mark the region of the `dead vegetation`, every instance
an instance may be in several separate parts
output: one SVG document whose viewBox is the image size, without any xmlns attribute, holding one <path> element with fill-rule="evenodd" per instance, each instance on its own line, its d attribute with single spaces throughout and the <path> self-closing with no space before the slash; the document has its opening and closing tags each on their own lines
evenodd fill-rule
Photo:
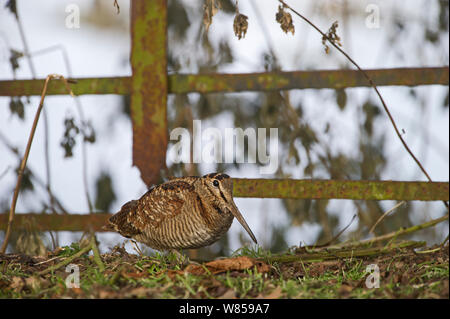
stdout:
<svg viewBox="0 0 450 319">
<path fill-rule="evenodd" d="M 100 267 L 95 253 L 90 256 L 86 247 L 91 247 L 92 241 L 83 245 L 76 243 L 50 252 L 45 256 L 31 256 L 20 254 L 0 254 L 0 298 L 214 298 L 395 298 L 449 298 L 449 246 L 416 249 L 425 244 L 420 242 L 400 242 L 390 246 L 371 247 L 317 248 L 300 247 L 294 248 L 283 254 L 273 255 L 268 251 L 243 248 L 230 257 L 207 262 L 182 265 L 175 254 L 155 254 L 150 256 L 130 254 L 122 247 L 116 246 L 110 252 L 98 256 L 104 268 Z M 69 262 L 79 268 L 79 287 L 69 288 L 66 282 L 71 273 L 66 266 Z M 368 288 L 369 265 L 377 265 L 379 273 L 379 288 Z"/>
</svg>

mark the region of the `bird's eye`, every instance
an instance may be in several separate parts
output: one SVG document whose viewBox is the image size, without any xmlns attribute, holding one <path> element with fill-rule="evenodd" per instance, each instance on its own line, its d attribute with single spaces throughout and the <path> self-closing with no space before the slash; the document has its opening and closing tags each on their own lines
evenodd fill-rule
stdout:
<svg viewBox="0 0 450 319">
<path fill-rule="evenodd" d="M 214 180 L 213 183 L 214 186 L 217 187 L 219 186 L 219 182 L 216 180 Z"/>
</svg>

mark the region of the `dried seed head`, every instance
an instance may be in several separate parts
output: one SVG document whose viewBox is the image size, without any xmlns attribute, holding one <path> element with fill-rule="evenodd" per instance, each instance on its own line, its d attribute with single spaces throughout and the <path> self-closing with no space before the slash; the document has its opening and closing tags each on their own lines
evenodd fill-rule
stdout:
<svg viewBox="0 0 450 319">
<path fill-rule="evenodd" d="M 248 17 L 244 15 L 239 13 L 239 11 L 237 11 L 234 21 L 233 26 L 234 32 L 236 36 L 237 36 L 239 40 L 244 37 L 245 37 L 248 27 Z"/>
<path fill-rule="evenodd" d="M 279 6 L 278 11 L 276 14 L 276 20 L 280 25 L 282 30 L 286 33 L 291 32 L 293 36 L 295 32 L 295 28 L 293 24 L 292 17 L 290 13 L 285 11 L 283 6 Z"/>
<path fill-rule="evenodd" d="M 338 21 L 335 21 L 330 28 L 327 33 L 327 34 L 322 37 L 322 44 L 324 45 L 326 54 L 330 53 L 329 52 L 329 47 L 327 44 L 327 40 L 328 40 L 334 44 L 340 46 L 342 46 L 340 37 L 337 35 L 337 31 L 336 30 L 338 26 Z"/>
</svg>

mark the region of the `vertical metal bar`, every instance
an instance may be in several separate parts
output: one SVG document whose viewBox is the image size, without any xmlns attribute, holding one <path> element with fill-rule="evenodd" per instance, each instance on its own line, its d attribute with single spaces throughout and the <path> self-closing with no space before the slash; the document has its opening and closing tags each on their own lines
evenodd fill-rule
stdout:
<svg viewBox="0 0 450 319">
<path fill-rule="evenodd" d="M 167 72 L 167 0 L 131 0 L 131 53 L 130 57 L 132 70 L 131 89 L 131 113 L 133 129 L 133 164 L 137 166 L 141 173 L 141 178 L 149 186 L 157 180 L 161 169 L 165 166 L 165 159 L 168 139 L 166 107 L 168 87 Z"/>
</svg>

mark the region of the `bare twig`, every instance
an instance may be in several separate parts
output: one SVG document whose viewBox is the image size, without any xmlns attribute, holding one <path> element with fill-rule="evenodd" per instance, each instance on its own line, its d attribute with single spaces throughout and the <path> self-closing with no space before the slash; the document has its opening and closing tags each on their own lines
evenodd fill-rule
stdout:
<svg viewBox="0 0 450 319">
<path fill-rule="evenodd" d="M 46 110 L 44 107 L 43 111 L 44 133 L 44 152 L 45 156 L 46 178 L 46 190 L 49 196 L 50 205 L 50 209 L 52 213 L 56 213 L 55 208 L 55 203 L 54 198 L 51 187 L 51 173 L 50 162 L 49 139 L 49 134 L 48 115 Z M 21 39 L 23 44 L 24 50 L 24 56 L 26 56 L 30 69 L 31 74 L 33 79 L 37 79 L 37 74 L 31 57 L 29 54 L 29 48 L 28 43 L 26 39 L 25 34 L 21 20 L 17 12 L 16 13 L 16 19 L 18 26 Z M 56 242 L 54 237 L 51 231 L 49 231 L 54 247 L 56 246 Z"/>
<path fill-rule="evenodd" d="M 16 205 L 19 193 L 21 183 L 27 160 L 30 152 L 31 146 L 34 136 L 40 115 L 43 108 L 44 102 L 45 97 L 49 81 L 52 79 L 59 79 L 65 82 L 66 87 L 73 97 L 73 93 L 64 77 L 60 75 L 54 74 L 50 74 L 46 78 L 42 92 L 40 102 L 37 110 L 29 137 L 24 155 L 19 168 L 18 177 L 13 197 L 10 211 L 9 216 L 7 228 L 4 239 L 0 252 L 5 253 L 8 243 L 10 235 L 14 217 Z"/>
<path fill-rule="evenodd" d="M 396 123 L 391 114 L 383 98 L 374 82 L 362 68 L 342 49 L 326 34 L 320 30 L 317 26 L 308 19 L 288 5 L 285 1 L 281 0 L 277 0 L 284 6 L 289 9 L 295 14 L 301 18 L 315 29 L 321 34 L 323 39 L 327 39 L 327 41 L 349 60 L 364 76 L 368 81 L 378 96 L 384 109 L 387 114 L 394 129 L 403 146 L 416 163 L 427 178 L 431 183 L 432 179 L 431 178 L 421 163 L 413 153 L 403 138 L 400 132 L 397 127 Z M 444 205 L 449 208 L 447 201 L 443 201 Z"/>
<path fill-rule="evenodd" d="M 420 230 L 432 227 L 446 220 L 448 220 L 449 216 L 449 214 L 447 214 L 439 218 L 417 225 L 407 228 L 402 228 L 396 231 L 386 234 L 373 238 L 365 240 L 360 241 L 358 244 L 366 244 L 370 243 L 370 244 L 383 241 L 392 239 L 392 238 L 416 232 Z"/>
<path fill-rule="evenodd" d="M 447 236 L 444 240 L 440 245 L 440 248 L 444 247 L 447 242 L 449 241 L 449 237 L 450 235 L 447 235 Z"/>
<path fill-rule="evenodd" d="M 372 227 L 369 232 L 370 233 L 374 233 L 374 231 L 377 225 L 390 213 L 394 211 L 401 206 L 407 202 L 404 201 L 402 201 L 398 203 L 393 207 L 387 211 L 381 216 L 380 217 Z"/>
<path fill-rule="evenodd" d="M 86 199 L 89 211 L 91 214 L 93 211 L 93 207 L 92 202 L 90 198 L 88 187 L 87 166 L 88 161 L 87 156 L 86 140 L 83 137 L 82 142 L 82 146 L 81 153 L 82 159 L 82 175 L 85 194 Z M 62 55 L 68 78 L 72 78 L 72 70 L 70 62 L 66 48 L 62 45 L 58 44 L 31 53 L 25 54 L 30 57 L 45 54 L 50 52 L 59 50 Z M 84 126 L 86 122 L 81 101 L 77 96 L 74 96 L 75 105 L 82 124 Z"/>
<path fill-rule="evenodd" d="M 90 245 L 87 245 L 78 252 L 75 254 L 65 259 L 59 263 L 46 269 L 42 271 L 37 273 L 37 275 L 44 275 L 56 270 L 70 263 L 75 259 L 90 251 L 92 248 L 92 244 L 88 244 Z"/>
<path fill-rule="evenodd" d="M 49 148 L 48 141 L 49 132 L 48 121 L 48 117 L 46 109 L 44 107 L 43 113 L 44 121 L 43 119 L 44 125 L 44 152 L 45 156 L 46 178 L 46 188 L 49 195 L 50 201 L 50 207 L 53 213 L 55 213 L 54 206 L 54 202 L 52 194 L 51 185 L 51 177 Z M 33 79 L 37 79 L 37 73 L 30 55 L 29 54 L 29 48 L 21 20 L 17 13 L 16 19 L 21 39 L 24 49 L 24 56 L 26 56 L 29 66 L 31 74 Z"/>
<path fill-rule="evenodd" d="M 330 260 L 344 258 L 351 258 L 370 256 L 377 256 L 389 253 L 396 249 L 407 248 L 411 249 L 425 246 L 426 242 L 405 241 L 403 242 L 397 243 L 388 248 L 384 247 L 361 247 L 357 249 L 353 247 L 335 247 L 339 249 L 328 250 L 320 249 L 312 249 L 305 252 L 299 252 L 293 255 L 278 255 L 262 258 L 259 259 L 268 262 L 277 262 L 282 263 L 300 261 L 307 261 L 311 260 L 320 261 Z"/>
<path fill-rule="evenodd" d="M 60 256 L 56 256 L 54 257 L 49 259 L 41 262 L 35 263 L 34 266 L 40 265 L 46 263 L 47 263 L 54 260 L 62 258 Z"/>
<path fill-rule="evenodd" d="M 105 267 L 101 259 L 100 253 L 97 245 L 95 236 L 96 235 L 92 234 L 91 241 L 91 247 L 93 252 L 94 260 L 98 266 L 101 273 L 102 272 L 105 270 Z"/>
<path fill-rule="evenodd" d="M 348 225 L 344 227 L 341 231 L 330 240 L 324 244 L 322 245 L 318 245 L 314 247 L 325 247 L 330 245 L 336 241 L 351 225 L 357 216 L 355 213 L 352 218 Z"/>
<path fill-rule="evenodd" d="M 427 250 L 417 251 L 415 252 L 418 254 L 422 254 L 433 253 L 438 251 L 442 248 L 440 247 L 436 248 Z"/>
<path fill-rule="evenodd" d="M 134 245 L 134 249 L 139 255 L 141 257 L 144 255 L 142 251 L 139 247 L 136 241 L 134 240 L 130 240 L 133 245 Z"/>
<path fill-rule="evenodd" d="M 18 149 L 12 145 L 8 139 L 3 135 L 1 131 L 0 132 L 0 141 L 2 141 L 7 148 L 21 161 L 22 157 L 19 153 Z M 47 190 L 47 186 L 43 180 L 37 175 L 36 175 L 31 168 L 28 168 L 29 173 L 31 178 L 41 187 L 46 190 Z M 60 200 L 52 193 L 51 195 L 56 206 L 60 209 L 62 213 L 67 214 L 68 214 L 67 210 L 65 208 L 62 204 Z"/>
</svg>

